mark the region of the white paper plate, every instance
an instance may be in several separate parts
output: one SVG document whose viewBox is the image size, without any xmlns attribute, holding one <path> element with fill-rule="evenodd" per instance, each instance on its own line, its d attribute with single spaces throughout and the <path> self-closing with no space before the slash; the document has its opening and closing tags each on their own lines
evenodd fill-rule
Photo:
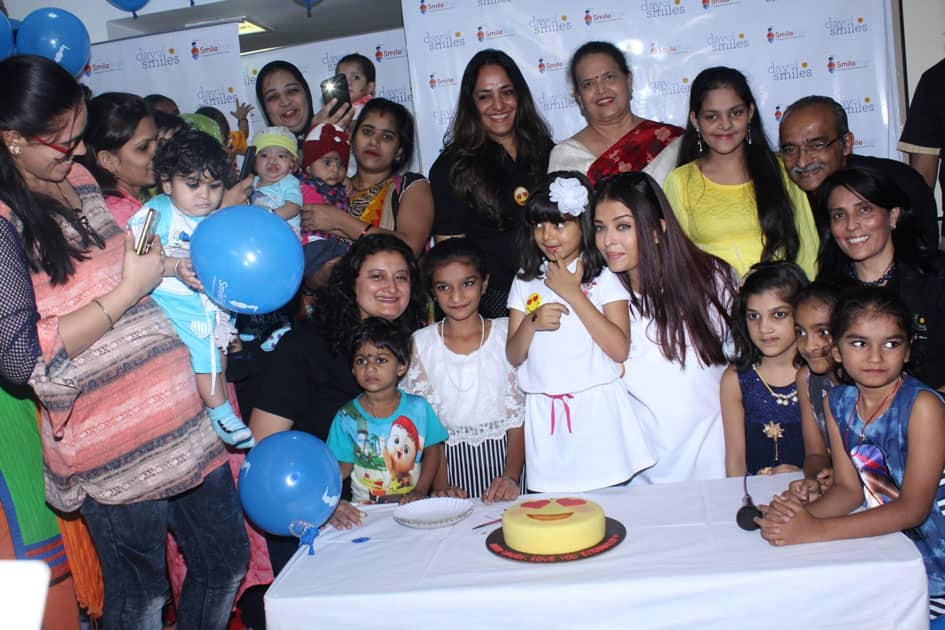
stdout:
<svg viewBox="0 0 945 630">
<path fill-rule="evenodd" d="M 470 500 L 446 497 L 437 497 L 420 500 L 397 507 L 393 513 L 393 517 L 396 522 L 407 527 L 429 529 L 449 526 L 464 519 L 472 512 L 473 504 Z"/>
</svg>

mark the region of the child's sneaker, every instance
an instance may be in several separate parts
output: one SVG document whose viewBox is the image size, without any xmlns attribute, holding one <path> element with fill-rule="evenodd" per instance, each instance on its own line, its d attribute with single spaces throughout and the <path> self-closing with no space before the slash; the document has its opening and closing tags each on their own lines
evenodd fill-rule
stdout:
<svg viewBox="0 0 945 630">
<path fill-rule="evenodd" d="M 251 430 L 236 416 L 228 401 L 218 407 L 209 409 L 212 425 L 215 431 L 224 442 L 242 449 L 250 448 L 255 445 Z"/>
</svg>

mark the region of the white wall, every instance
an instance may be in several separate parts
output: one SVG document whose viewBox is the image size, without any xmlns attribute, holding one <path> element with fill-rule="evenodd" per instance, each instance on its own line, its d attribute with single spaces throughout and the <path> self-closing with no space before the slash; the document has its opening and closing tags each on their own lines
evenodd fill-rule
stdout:
<svg viewBox="0 0 945 630">
<path fill-rule="evenodd" d="M 923 71 L 945 57 L 945 2 L 941 0 L 902 0 L 907 75 L 908 79 L 908 94 L 910 98 Z"/>
</svg>

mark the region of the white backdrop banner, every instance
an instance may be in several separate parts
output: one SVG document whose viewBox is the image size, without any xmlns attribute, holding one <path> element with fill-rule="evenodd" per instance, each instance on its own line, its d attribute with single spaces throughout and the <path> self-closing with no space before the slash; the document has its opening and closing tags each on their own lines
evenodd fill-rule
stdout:
<svg viewBox="0 0 945 630">
<path fill-rule="evenodd" d="M 228 113 L 234 110 L 237 98 L 242 102 L 247 100 L 242 76 L 237 22 L 226 24 L 112 41 L 92 45 L 90 61 L 80 79 L 96 94 L 111 91 L 131 92 L 143 96 L 153 93 L 161 93 L 175 100 L 183 112 L 192 112 L 202 106 L 213 106 L 225 113 L 235 130 L 236 122 Z"/>
<path fill-rule="evenodd" d="M 402 0 L 404 23 L 423 167 L 428 170 L 440 151 L 456 105 L 462 73 L 469 59 L 478 51 L 490 47 L 504 50 L 517 62 L 558 142 L 586 125 L 573 98 L 568 72 L 569 56 L 583 43 L 594 39 L 612 42 L 625 52 L 634 75 L 632 108 L 640 116 L 685 126 L 690 83 L 701 70 L 718 64 L 737 68 L 747 75 L 769 137 L 775 140 L 782 111 L 798 97 L 819 93 L 836 98 L 848 112 L 858 153 L 893 157 L 900 126 L 893 49 L 893 23 L 888 0 L 601 0 L 578 5 L 568 0 Z"/>
<path fill-rule="evenodd" d="M 373 61 L 376 73 L 376 95 L 402 104 L 413 113 L 413 99 L 411 91 L 404 31 L 396 29 L 287 47 L 256 53 L 247 54 L 242 57 L 243 84 L 256 108 L 250 116 L 251 129 L 257 129 L 265 124 L 260 112 L 261 104 L 255 101 L 255 85 L 258 72 L 267 63 L 273 60 L 283 60 L 292 63 L 298 67 L 309 84 L 316 109 L 322 107 L 319 83 L 335 74 L 335 67 L 339 59 L 350 53 L 360 53 Z M 418 164 L 416 154 L 410 168 L 416 169 Z"/>
</svg>

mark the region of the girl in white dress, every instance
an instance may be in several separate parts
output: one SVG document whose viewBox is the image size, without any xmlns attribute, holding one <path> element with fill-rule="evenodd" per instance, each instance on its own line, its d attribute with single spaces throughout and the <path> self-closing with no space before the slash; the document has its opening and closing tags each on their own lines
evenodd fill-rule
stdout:
<svg viewBox="0 0 945 630">
<path fill-rule="evenodd" d="M 520 493 L 524 460 L 524 395 L 518 387 L 516 373 L 504 355 L 509 318 L 486 319 L 479 314 L 479 302 L 488 284 L 481 253 L 473 242 L 464 237 L 441 241 L 425 256 L 424 273 L 426 283 L 445 318 L 416 332 L 410 367 L 401 384 L 405 391 L 423 396 L 430 402 L 449 434 L 446 444 L 446 455 L 434 484 L 434 494 L 480 498 L 487 503 L 497 500 L 514 500 Z"/>
<path fill-rule="evenodd" d="M 528 200 L 522 243 L 522 268 L 512 285 L 508 303 L 510 313 L 507 357 L 518 369 L 519 386 L 526 392 L 525 448 L 529 490 L 544 492 L 582 492 L 626 482 L 656 462 L 642 431 L 640 417 L 649 411 L 627 392 L 620 379 L 629 344 L 628 294 L 615 275 L 608 270 L 594 244 L 590 186 L 582 174 L 564 171 L 549 174 Z"/>
<path fill-rule="evenodd" d="M 630 350 L 623 379 L 628 389 L 651 409 L 656 423 L 645 427 L 659 462 L 636 477 L 634 483 L 660 483 L 725 477 L 723 429 L 720 400 L 720 381 L 732 351 L 728 310 L 736 289 L 734 272 L 727 263 L 698 249 L 683 232 L 655 179 L 641 172 L 627 172 L 614 177 L 600 186 L 594 214 L 597 246 L 608 265 L 630 291 Z"/>
</svg>

